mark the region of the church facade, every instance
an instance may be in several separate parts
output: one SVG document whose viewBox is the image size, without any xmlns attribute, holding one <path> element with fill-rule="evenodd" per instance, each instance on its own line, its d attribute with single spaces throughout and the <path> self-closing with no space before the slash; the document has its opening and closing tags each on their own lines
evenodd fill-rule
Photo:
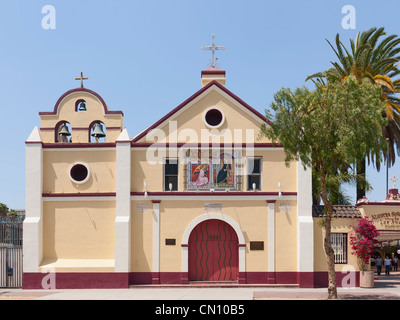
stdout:
<svg viewBox="0 0 400 320">
<path fill-rule="evenodd" d="M 24 222 L 24 288 L 41 288 L 52 274 L 57 288 L 126 288 L 132 285 L 151 284 L 155 285 L 223 282 L 236 284 L 295 285 L 302 287 L 327 286 L 327 267 L 322 245 L 323 231 L 318 224 L 323 212 L 312 205 L 311 172 L 297 162 L 285 167 L 283 147 L 259 137 L 260 126 L 267 123 L 265 117 L 225 87 L 226 71 L 214 67 L 201 71 L 201 89 L 144 131 L 132 136 L 123 125 L 123 112 L 110 109 L 99 94 L 82 86 L 68 91 L 59 98 L 52 111 L 40 112 L 40 128 L 34 128 L 26 143 L 26 218 Z M 349 226 L 363 215 L 357 207 L 337 208 L 337 218 L 334 222 L 336 268 L 339 287 L 349 265 L 358 270 L 356 260 L 348 247 Z"/>
</svg>

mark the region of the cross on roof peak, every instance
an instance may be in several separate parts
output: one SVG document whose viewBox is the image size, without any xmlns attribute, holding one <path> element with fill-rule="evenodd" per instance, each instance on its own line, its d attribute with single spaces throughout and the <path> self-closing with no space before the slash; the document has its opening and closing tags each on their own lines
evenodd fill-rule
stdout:
<svg viewBox="0 0 400 320">
<path fill-rule="evenodd" d="M 216 62 L 217 58 L 215 58 L 215 51 L 220 50 L 224 50 L 227 48 L 224 46 L 216 46 L 215 43 L 215 36 L 216 35 L 212 34 L 212 42 L 211 46 L 204 46 L 200 48 L 203 50 L 211 50 L 212 54 L 212 57 L 210 65 L 213 68 L 217 67 L 216 66 Z"/>
<path fill-rule="evenodd" d="M 391 178 L 389 179 L 393 181 L 393 189 L 396 189 L 396 181 L 399 180 L 399 179 L 394 176 Z"/>
<path fill-rule="evenodd" d="M 79 73 L 81 74 L 80 77 L 75 78 L 75 80 L 80 80 L 81 82 L 81 88 L 83 88 L 83 80 L 88 80 L 88 77 L 83 77 L 83 72 Z"/>
</svg>

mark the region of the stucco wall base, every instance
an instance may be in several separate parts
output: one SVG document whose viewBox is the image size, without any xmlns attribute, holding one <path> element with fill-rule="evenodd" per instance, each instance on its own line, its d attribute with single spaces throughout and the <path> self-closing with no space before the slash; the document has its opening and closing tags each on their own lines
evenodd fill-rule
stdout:
<svg viewBox="0 0 400 320">
<path fill-rule="evenodd" d="M 360 286 L 359 277 L 359 271 L 355 271 L 352 277 L 349 272 L 344 273 L 340 272 L 336 272 L 336 277 L 337 287 L 358 287 Z M 314 272 L 314 288 L 328 287 L 329 281 L 328 272 Z"/>
<path fill-rule="evenodd" d="M 127 288 L 131 285 L 152 284 L 159 284 L 163 285 L 176 284 L 189 284 L 188 273 L 184 272 L 161 272 L 157 273 L 147 272 L 132 272 L 128 273 L 55 273 L 55 289 L 104 288 Z M 267 285 L 292 284 L 296 284 L 301 288 L 323 288 L 328 286 L 328 272 L 276 272 L 272 273 L 266 272 L 240 272 L 238 284 L 263 284 Z M 52 284 L 48 279 L 49 273 L 23 273 L 23 289 L 43 289 L 42 282 L 46 284 Z M 348 286 L 359 287 L 359 272 L 355 272 L 353 283 L 349 282 L 349 273 L 336 272 L 338 287 Z"/>
<path fill-rule="evenodd" d="M 105 289 L 124 288 L 129 288 L 129 273 L 57 273 L 53 274 L 55 287 L 51 287 L 52 281 L 49 277 L 50 273 L 23 273 L 23 289 L 92 289 L 101 288 Z"/>
</svg>

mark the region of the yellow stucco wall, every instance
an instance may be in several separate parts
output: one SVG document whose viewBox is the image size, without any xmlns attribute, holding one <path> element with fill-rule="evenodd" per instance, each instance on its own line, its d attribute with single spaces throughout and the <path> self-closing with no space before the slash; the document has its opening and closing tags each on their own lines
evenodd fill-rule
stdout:
<svg viewBox="0 0 400 320">
<path fill-rule="evenodd" d="M 181 272 L 182 266 L 182 237 L 189 224 L 197 217 L 205 213 L 204 207 L 206 203 L 222 203 L 222 215 L 230 217 L 241 227 L 246 243 L 245 255 L 247 272 L 266 272 L 268 267 L 268 206 L 266 201 L 258 200 L 249 202 L 238 200 L 233 201 L 167 200 L 162 200 L 160 204 L 160 272 Z M 150 272 L 152 267 L 152 212 L 153 204 L 149 201 L 132 201 L 132 272 Z M 275 223 L 276 271 L 296 271 L 297 256 L 296 239 L 296 201 L 282 201 L 291 204 L 290 212 L 279 212 L 280 200 L 276 204 Z M 264 241 L 264 250 L 260 251 L 250 250 L 250 241 Z M 138 203 L 147 205 L 147 210 L 143 212 L 137 212 L 136 207 Z M 176 245 L 165 245 L 165 239 L 176 239 Z"/>
<path fill-rule="evenodd" d="M 44 202 L 43 209 L 43 260 L 60 259 L 114 259 L 115 227 L 115 201 L 83 201 L 81 202 L 66 201 Z"/>
<path fill-rule="evenodd" d="M 297 271 L 297 206 L 296 201 L 277 201 L 275 204 L 275 249 L 276 271 Z M 289 212 L 280 212 L 280 204 L 289 204 L 290 206 Z"/>
<path fill-rule="evenodd" d="M 67 149 L 61 150 L 49 149 L 45 149 L 43 159 L 43 170 L 44 174 L 43 183 L 43 193 L 62 193 L 91 192 L 115 192 L 116 157 L 115 150 L 104 150 L 98 151 L 89 149 L 83 150 L 73 150 Z M 76 184 L 72 182 L 69 176 L 70 166 L 76 162 L 82 162 L 88 164 L 90 171 L 90 178 L 85 184 Z"/>
<path fill-rule="evenodd" d="M 262 176 L 261 183 L 262 191 L 269 192 L 275 192 L 279 190 L 278 184 L 281 183 L 281 192 L 297 192 L 297 167 L 296 163 L 292 163 L 290 167 L 286 167 L 284 161 L 284 154 L 283 150 L 271 149 L 256 149 L 251 156 L 262 157 Z M 132 149 L 132 166 L 131 185 L 132 191 L 139 192 L 144 192 L 144 182 L 147 181 L 147 191 L 169 191 L 164 189 L 163 180 L 164 179 L 163 164 L 159 163 L 152 164 L 147 161 L 146 149 Z M 179 157 L 178 178 L 178 191 L 184 191 L 184 156 Z M 242 166 L 242 191 L 247 191 L 246 166 L 245 159 Z M 174 152 L 173 157 L 177 154 L 183 155 L 183 150 L 178 152 Z M 246 159 L 246 150 L 243 150 L 242 158 Z M 165 151 L 165 158 L 171 156 L 171 153 Z"/>
<path fill-rule="evenodd" d="M 335 264 L 335 270 L 338 272 L 342 271 L 347 265 L 353 265 L 358 271 L 359 269 L 356 256 L 352 255 L 352 251 L 349 244 L 350 239 L 349 239 L 352 229 L 348 226 L 357 224 L 356 219 L 346 218 L 334 218 L 332 222 L 332 233 L 348 233 L 347 250 L 347 264 Z M 328 271 L 325 252 L 323 246 L 325 231 L 319 224 L 322 218 L 313 218 L 314 222 L 314 269 L 316 272 L 321 271 Z"/>
<path fill-rule="evenodd" d="M 153 205 L 151 201 L 131 201 L 131 206 L 131 272 L 152 272 L 152 259 L 153 215 L 152 211 L 153 209 Z M 142 205 L 146 205 L 148 209 L 142 210 L 138 210 L 137 204 Z"/>
<path fill-rule="evenodd" d="M 250 142 L 269 142 L 266 138 L 258 139 L 260 128 L 262 121 L 261 119 L 250 114 L 241 107 L 240 107 L 224 94 L 216 91 L 210 91 L 204 96 L 179 112 L 169 118 L 168 121 L 176 121 L 176 132 L 171 130 L 170 123 L 166 123 L 158 128 L 165 133 L 165 142 L 201 142 L 228 143 L 233 141 L 238 142 L 246 142 L 246 138 Z M 225 121 L 223 125 L 216 130 L 217 134 L 212 135 L 215 139 L 201 139 L 201 136 L 209 138 L 209 136 L 204 134 L 210 130 L 204 123 L 203 118 L 204 111 L 212 107 L 218 107 L 225 115 Z M 149 135 L 142 138 L 140 142 L 152 142 L 156 140 Z M 232 140 L 222 138 L 224 133 Z M 193 141 L 192 133 L 194 133 L 197 140 Z M 236 131 L 236 136 L 234 136 L 235 130 L 242 130 L 242 132 Z M 251 134 L 247 134 L 245 130 L 249 130 Z M 230 130 L 224 132 L 228 128 Z"/>
</svg>

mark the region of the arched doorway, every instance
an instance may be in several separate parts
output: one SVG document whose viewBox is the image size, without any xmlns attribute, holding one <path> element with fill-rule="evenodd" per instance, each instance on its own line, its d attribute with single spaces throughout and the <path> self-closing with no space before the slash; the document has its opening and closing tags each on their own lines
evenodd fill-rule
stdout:
<svg viewBox="0 0 400 320">
<path fill-rule="evenodd" d="M 189 246 L 188 254 L 189 265 L 188 276 L 190 281 L 234 281 L 238 280 L 239 270 L 238 266 L 239 262 L 238 255 L 238 237 L 234 229 L 227 223 L 221 220 L 215 219 L 209 219 L 197 224 L 195 228 L 191 231 L 188 244 Z"/>
</svg>

